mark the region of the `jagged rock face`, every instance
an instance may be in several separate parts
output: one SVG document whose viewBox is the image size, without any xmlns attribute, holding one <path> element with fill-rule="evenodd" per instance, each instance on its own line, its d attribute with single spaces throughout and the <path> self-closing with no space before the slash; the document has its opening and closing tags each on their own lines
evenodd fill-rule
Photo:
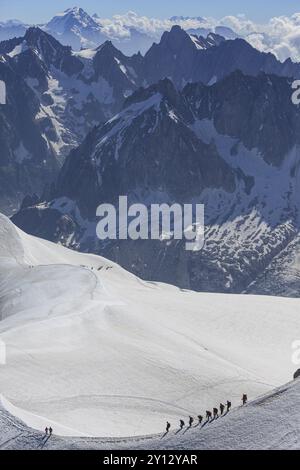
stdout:
<svg viewBox="0 0 300 470">
<path fill-rule="evenodd" d="M 166 77 L 171 78 L 178 88 L 183 88 L 187 82 L 202 82 L 206 84 L 212 84 L 224 78 L 236 70 L 241 70 L 244 74 L 256 76 L 261 72 L 283 76 L 300 77 L 300 65 L 287 60 L 283 63 L 279 62 L 274 55 L 259 52 L 242 39 L 224 41 L 222 37 L 210 33 L 205 41 L 201 38 L 194 38 L 190 36 L 178 26 L 174 26 L 170 32 L 165 32 L 159 44 L 154 44 L 145 56 L 146 81 L 150 84 Z"/>
<path fill-rule="evenodd" d="M 109 40 L 98 48 L 93 60 L 94 75 L 93 80 L 98 81 L 100 77 L 104 78 L 112 87 L 116 105 L 113 109 L 116 111 L 120 109 L 120 105 L 124 103 L 124 98 L 131 95 L 141 84 L 141 76 L 143 64 L 143 60 L 142 56 L 138 54 L 131 57 L 127 57 L 112 45 L 112 44 Z"/>
<path fill-rule="evenodd" d="M 168 79 L 145 89 L 140 89 L 126 100 L 123 110 L 112 119 L 92 131 L 79 148 L 71 153 L 61 171 L 51 198 L 41 204 L 26 208 L 14 217 L 14 222 L 31 233 L 63 243 L 72 248 L 99 253 L 116 261 L 143 278 L 173 283 L 181 287 L 207 291 L 238 292 L 245 290 L 294 239 L 299 232 L 299 186 L 300 158 L 298 136 L 299 109 L 284 103 L 284 97 L 290 98 L 290 80 L 272 76 L 247 77 L 240 73 L 236 73 L 211 87 L 201 84 L 189 85 L 182 91 L 178 91 Z M 116 202 L 119 195 L 128 195 L 130 201 L 148 204 L 152 202 L 202 202 L 205 206 L 205 245 L 202 251 L 195 253 L 186 252 L 184 241 L 113 241 L 102 243 L 96 238 L 96 206 L 101 202 Z M 273 155 L 269 136 L 279 133 L 278 142 L 285 142 Z M 279 113 L 280 126 L 276 115 L 269 119 L 273 112 Z M 290 143 L 284 138 L 287 134 L 291 139 Z"/>
<path fill-rule="evenodd" d="M 159 44 L 154 44 L 150 49 L 145 56 L 145 76 L 148 83 L 154 83 L 161 79 L 167 77 L 172 79 L 176 85 L 182 87 L 193 78 L 193 70 L 197 54 L 197 48 L 189 35 L 178 26 L 174 26 L 170 33 L 166 31 L 163 35 Z"/>
<path fill-rule="evenodd" d="M 138 88 L 138 72 L 135 67 L 139 68 L 141 57 L 138 55 L 128 59 L 110 44 L 106 43 L 94 51 L 82 51 L 75 54 L 70 47 L 61 45 L 55 38 L 38 28 L 34 27 L 28 29 L 24 37 L 10 40 L 0 43 L 0 53 L 9 60 L 12 68 L 25 80 L 40 102 L 40 109 L 36 116 L 36 121 L 50 146 L 61 161 L 71 149 L 78 145 L 93 126 L 104 121 L 120 109 L 126 97 Z"/>
<path fill-rule="evenodd" d="M 40 28 L 29 28 L 26 32 L 23 41 L 26 43 L 27 47 L 37 51 L 41 58 L 48 68 L 52 66 L 70 76 L 83 70 L 83 65 L 78 58 L 73 56 L 72 53 L 71 47 L 64 46 L 62 45 L 50 35 L 41 32 Z"/>
<path fill-rule="evenodd" d="M 34 52 L 41 62 L 47 69 L 52 66 L 64 72 L 68 75 L 78 73 L 83 69 L 83 65 L 79 59 L 73 56 L 71 48 L 60 44 L 59 42 L 50 35 L 45 33 L 40 29 L 36 27 L 31 27 L 25 33 L 24 37 L 16 38 L 10 40 L 4 41 L 0 43 L 0 53 L 5 54 L 9 54 L 13 51 L 15 51 L 12 55 L 16 57 L 18 62 L 23 59 L 24 66 L 27 61 L 30 62 L 29 58 L 25 56 L 25 60 L 22 53 L 27 51 Z M 19 47 L 19 51 L 15 49 Z M 24 72 L 22 68 L 20 72 Z"/>
<path fill-rule="evenodd" d="M 80 143 L 91 128 L 111 116 L 120 109 L 126 97 L 137 88 L 135 66 L 139 66 L 141 56 L 127 58 L 110 44 L 106 43 L 87 58 L 84 53 L 74 54 L 70 47 L 63 46 L 54 38 L 38 28 L 29 28 L 24 37 L 5 41 L 0 44 L 0 54 L 3 54 L 3 74 L 1 78 L 5 80 L 5 69 L 9 70 L 9 79 L 12 84 L 18 75 L 21 84 L 16 91 L 9 85 L 8 90 L 9 103 L 14 107 L 14 118 L 10 116 L 11 110 L 9 106 L 2 110 L 5 116 L 1 130 L 2 146 L 1 158 L 2 162 L 1 210 L 6 213 L 16 210 L 23 197 L 27 194 L 35 192 L 41 195 L 45 184 L 50 184 L 56 177 L 58 166 L 57 160 L 61 163 L 70 150 Z M 53 162 L 48 169 L 49 155 L 52 155 Z M 4 160 L 15 167 L 6 167 Z M 31 111 L 24 115 L 28 105 Z"/>
<path fill-rule="evenodd" d="M 223 41 L 224 43 L 225 39 L 223 35 L 217 34 L 210 32 L 205 39 L 203 36 L 199 35 L 197 39 L 198 41 L 199 46 L 203 49 L 207 49 L 214 46 L 219 46 Z"/>
<path fill-rule="evenodd" d="M 38 28 L 29 28 L 24 37 L 13 39 L 0 43 L 0 53 L 9 58 L 11 66 L 27 83 L 39 100 L 40 108 L 35 119 L 49 145 L 62 162 L 71 149 L 76 147 L 93 127 L 111 117 L 121 109 L 125 99 L 138 89 L 143 84 L 152 84 L 166 77 L 170 78 L 179 90 L 187 83 L 200 81 L 211 85 L 238 68 L 245 72 L 255 76 L 261 71 L 273 72 L 281 75 L 300 76 L 299 65 L 288 61 L 282 65 L 270 54 L 263 54 L 253 48 L 243 40 L 226 41 L 220 36 L 211 33 L 206 38 L 189 35 L 178 26 L 174 26 L 170 32 L 164 33 L 159 44 L 154 44 L 143 58 L 140 54 L 127 57 L 119 51 L 108 41 L 94 50 L 85 50 L 74 53 L 69 47 L 61 45 L 55 38 Z"/>
<path fill-rule="evenodd" d="M 290 79 L 260 74 L 261 70 L 293 77 L 299 77 L 299 65 L 287 60 L 283 65 L 271 55 L 258 52 L 242 40 L 226 41 L 216 35 L 209 35 L 206 39 L 189 35 L 175 26 L 144 58 L 139 54 L 128 59 L 108 42 L 94 50 L 85 50 L 75 53 L 38 28 L 30 29 L 25 37 L 0 44 L 0 53 L 4 54 L 3 70 L 9 70 L 15 80 L 22 81 L 17 91 L 9 89 L 7 94 L 14 110 L 1 110 L 3 153 L 3 200 L 13 192 L 18 192 L 18 198 L 26 194 L 42 193 L 41 184 L 47 183 L 38 205 L 35 197 L 25 200 L 21 211 L 14 217 L 14 221 L 27 231 L 77 249 L 99 253 L 112 258 L 140 276 L 198 290 L 240 292 L 248 287 L 286 247 L 292 244 L 299 230 L 299 109 L 291 103 Z M 183 242 L 137 242 L 127 241 L 100 244 L 95 235 L 97 205 L 102 202 L 115 202 L 118 196 L 126 193 L 133 202 L 203 202 L 206 207 L 206 241 L 204 249 L 198 253 L 186 253 Z M 64 159 L 71 148 L 54 186 L 50 178 L 57 158 Z M 26 111 L 27 123 L 19 123 L 18 109 L 23 106 Z M 196 79 L 204 83 L 183 85 Z M 157 84 L 151 84 L 161 78 L 165 80 Z M 238 68 L 249 73 L 234 72 Z"/>
<path fill-rule="evenodd" d="M 7 85 L 7 104 L 0 106 L 0 145 L 1 149 L 0 156 L 0 204 L 3 212 L 16 210 L 23 197 L 27 194 L 37 191 L 41 193 L 45 184 L 55 178 L 58 170 L 58 163 L 53 152 L 48 147 L 35 120 L 35 116 L 39 110 L 39 101 L 25 81 L 15 72 L 9 61 L 4 60 L 0 62 L 0 77 Z"/>
<path fill-rule="evenodd" d="M 145 55 L 144 64 L 144 81 L 150 84 L 154 83 L 166 77 L 171 79 L 177 87 L 182 88 L 189 82 L 198 81 L 205 77 L 201 71 L 203 58 L 201 52 L 205 55 L 205 51 L 221 44 L 226 39 L 213 33 L 208 34 L 206 38 L 192 34 L 190 35 L 178 26 L 174 26 L 171 31 L 164 33 L 159 44 L 154 44 Z M 203 80 L 207 84 L 210 78 Z"/>
<path fill-rule="evenodd" d="M 112 120 L 90 134 L 82 145 L 76 150 L 72 152 L 61 172 L 58 182 L 58 193 L 62 196 L 66 196 L 77 201 L 84 214 L 93 217 L 100 201 L 115 202 L 120 195 L 136 191 L 143 188 L 151 192 L 161 191 L 169 194 L 172 199 L 182 202 L 198 195 L 206 187 L 223 188 L 228 191 L 233 191 L 235 187 L 233 174 L 225 162 L 221 159 L 213 146 L 201 142 L 190 128 L 189 123 L 193 117 L 182 95 L 178 93 L 170 81 L 166 80 L 146 90 L 142 90 L 127 101 L 124 110 Z"/>
<path fill-rule="evenodd" d="M 286 79 L 281 79 L 276 76 L 269 76 L 262 74 L 256 78 L 247 76 L 238 71 L 228 77 L 211 88 L 204 87 L 200 84 L 190 84 L 184 89 L 184 94 L 195 116 L 200 120 L 206 119 L 213 120 L 216 130 L 221 134 L 237 137 L 249 149 L 256 148 L 260 150 L 265 160 L 269 163 L 277 166 L 281 164 L 284 157 L 294 145 L 299 143 L 299 135 L 300 125 L 298 108 L 291 101 L 291 82 L 287 83 Z M 194 98 L 200 95 L 202 100 Z"/>
<path fill-rule="evenodd" d="M 277 296 L 286 297 L 300 297 L 299 281 L 300 279 L 300 234 L 299 233 L 294 237 L 292 239 L 279 254 L 279 255 L 273 258 L 271 262 L 257 277 L 254 282 L 250 284 L 246 291 L 247 294 L 266 295 L 272 295 L 275 291 Z"/>
</svg>

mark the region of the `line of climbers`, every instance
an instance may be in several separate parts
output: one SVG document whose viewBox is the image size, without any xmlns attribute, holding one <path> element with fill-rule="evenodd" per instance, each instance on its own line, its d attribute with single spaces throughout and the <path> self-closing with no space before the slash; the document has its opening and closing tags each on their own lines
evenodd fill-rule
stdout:
<svg viewBox="0 0 300 470">
<path fill-rule="evenodd" d="M 220 411 L 220 416 L 224 416 L 225 407 L 226 409 L 226 414 L 230 412 L 232 405 L 233 404 L 229 401 L 228 400 L 225 406 L 223 403 L 220 404 L 219 409 L 214 407 L 212 411 L 208 410 L 206 412 L 206 423 L 210 422 L 218 418 L 219 418 L 219 413 Z M 247 404 L 248 398 L 246 394 L 243 394 L 242 399 L 243 406 Z M 204 419 L 202 415 L 198 415 L 197 420 L 198 418 L 198 422 L 197 426 L 201 425 Z M 188 428 L 192 427 L 195 420 L 191 415 L 189 418 L 189 424 Z M 185 422 L 181 418 L 180 423 L 180 431 L 181 429 L 182 431 L 185 426 Z M 167 421 L 166 432 L 168 434 L 171 428 L 171 424 Z"/>
</svg>

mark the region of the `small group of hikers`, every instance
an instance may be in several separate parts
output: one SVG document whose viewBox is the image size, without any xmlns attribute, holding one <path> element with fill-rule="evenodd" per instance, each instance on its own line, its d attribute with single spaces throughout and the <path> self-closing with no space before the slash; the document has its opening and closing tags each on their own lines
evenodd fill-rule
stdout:
<svg viewBox="0 0 300 470">
<path fill-rule="evenodd" d="M 233 404 L 229 401 L 228 400 L 225 406 L 223 403 L 220 403 L 219 409 L 217 408 L 213 408 L 213 411 L 206 410 L 206 422 L 209 422 L 219 418 L 219 412 L 221 417 L 222 416 L 224 415 L 225 407 L 228 414 L 231 409 L 232 405 Z M 246 394 L 243 394 L 242 399 L 243 406 L 247 404 L 248 398 Z M 197 420 L 198 418 L 198 425 L 201 425 L 204 419 L 202 415 L 198 415 Z M 190 416 L 189 419 L 189 426 L 187 427 L 191 428 L 192 427 L 194 422 L 194 418 Z M 180 429 L 181 431 L 185 427 L 185 423 L 181 418 L 180 423 Z M 169 433 L 171 426 L 172 425 L 168 422 L 167 421 L 166 432 Z"/>
<path fill-rule="evenodd" d="M 45 435 L 47 436 L 49 435 L 50 437 L 53 433 L 53 430 L 51 426 L 48 428 L 47 426 L 45 429 Z"/>
</svg>

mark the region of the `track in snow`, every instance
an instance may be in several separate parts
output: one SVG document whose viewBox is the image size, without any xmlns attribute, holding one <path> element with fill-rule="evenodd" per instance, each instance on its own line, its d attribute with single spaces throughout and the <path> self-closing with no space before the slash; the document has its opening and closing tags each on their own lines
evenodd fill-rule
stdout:
<svg viewBox="0 0 300 470">
<path fill-rule="evenodd" d="M 181 418 L 186 419 L 229 399 L 238 405 L 243 392 L 254 398 L 289 380 L 296 370 L 291 361 L 292 344 L 300 330 L 299 299 L 287 299 L 264 297 L 206 294 L 183 291 L 171 286 L 144 282 L 103 258 L 72 252 L 62 247 L 27 235 L 17 229 L 4 217 L 0 215 L 0 338 L 7 344 L 7 365 L 0 367 L 1 393 L 10 403 L 12 413 L 32 427 L 42 431 L 52 421 L 57 433 L 64 435 L 98 436 L 116 439 L 129 435 L 136 436 L 159 433 L 168 419 L 174 428 Z"/>
</svg>

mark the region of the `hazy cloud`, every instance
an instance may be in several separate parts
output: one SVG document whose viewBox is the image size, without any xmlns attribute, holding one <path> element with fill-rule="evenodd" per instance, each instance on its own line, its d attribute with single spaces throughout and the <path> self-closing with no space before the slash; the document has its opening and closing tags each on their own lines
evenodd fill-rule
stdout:
<svg viewBox="0 0 300 470">
<path fill-rule="evenodd" d="M 300 13 L 296 13 L 290 17 L 286 16 L 275 17 L 265 24 L 258 24 L 250 20 L 244 15 L 230 16 L 226 16 L 219 20 L 212 18 L 180 18 L 176 20 L 176 24 L 187 30 L 201 28 L 214 31 L 217 26 L 225 26 L 230 28 L 240 36 L 248 40 L 249 43 L 258 49 L 265 52 L 272 52 L 282 61 L 289 57 L 296 61 L 300 61 Z M 148 35 L 155 40 L 159 40 L 163 31 L 170 30 L 175 23 L 169 19 L 165 19 L 149 18 L 145 16 L 140 16 L 131 11 L 123 15 L 116 15 L 110 19 L 98 19 L 107 35 L 113 38 L 129 38 L 131 28 Z"/>
</svg>

